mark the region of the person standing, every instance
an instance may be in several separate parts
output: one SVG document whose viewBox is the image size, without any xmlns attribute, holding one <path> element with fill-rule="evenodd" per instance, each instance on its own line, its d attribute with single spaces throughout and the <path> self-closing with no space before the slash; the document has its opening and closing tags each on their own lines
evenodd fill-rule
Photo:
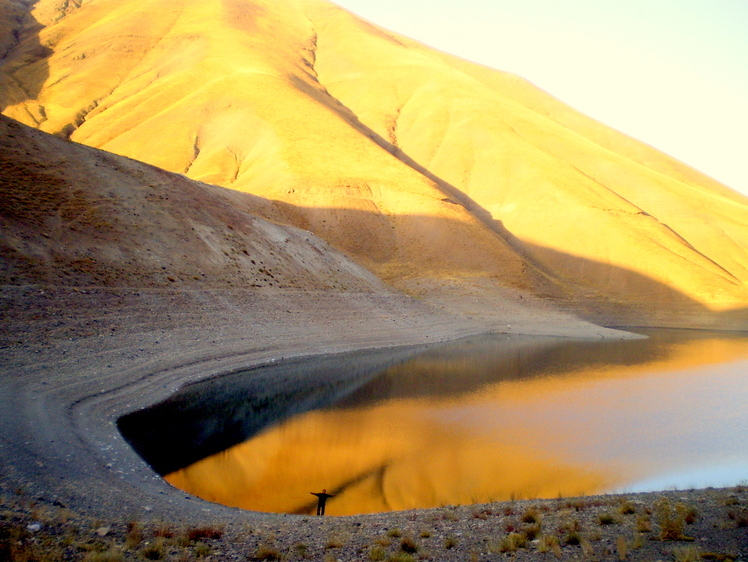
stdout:
<svg viewBox="0 0 748 562">
<path fill-rule="evenodd" d="M 323 489 L 321 493 L 316 493 L 312 492 L 311 494 L 318 497 L 317 512 L 317 516 L 324 516 L 325 512 L 325 507 L 327 499 L 336 495 L 326 493 L 326 489 Z"/>
</svg>

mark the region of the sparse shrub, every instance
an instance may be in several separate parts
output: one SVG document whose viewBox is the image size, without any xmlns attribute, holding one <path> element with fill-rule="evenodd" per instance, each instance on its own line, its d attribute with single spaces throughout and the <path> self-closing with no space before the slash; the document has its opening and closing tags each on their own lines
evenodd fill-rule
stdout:
<svg viewBox="0 0 748 562">
<path fill-rule="evenodd" d="M 636 513 L 636 509 L 635 504 L 628 500 L 624 500 L 619 507 L 618 511 L 622 515 L 628 515 Z"/>
<path fill-rule="evenodd" d="M 603 514 L 599 515 L 598 520 L 599 525 L 603 526 L 617 524 L 618 522 L 612 514 L 608 513 Z"/>
<path fill-rule="evenodd" d="M 448 550 L 454 548 L 457 544 L 458 542 L 456 538 L 452 535 L 448 535 L 445 539 L 444 546 L 444 548 Z"/>
<path fill-rule="evenodd" d="M 541 534 L 542 526 L 539 522 L 532 525 L 525 526 L 522 530 L 522 534 L 524 534 L 528 541 L 534 540 Z"/>
<path fill-rule="evenodd" d="M 473 510 L 472 515 L 472 517 L 477 519 L 486 520 L 488 517 L 488 513 L 484 510 Z"/>
<path fill-rule="evenodd" d="M 144 536 L 140 524 L 135 521 L 128 521 L 126 528 L 125 549 L 133 549 L 139 545 L 143 540 Z"/>
<path fill-rule="evenodd" d="M 196 556 L 201 558 L 209 555 L 211 550 L 209 545 L 205 543 L 201 542 L 197 542 L 194 549 Z"/>
<path fill-rule="evenodd" d="M 380 546 L 374 546 L 369 552 L 369 559 L 374 562 L 385 560 L 386 556 L 385 550 Z"/>
<path fill-rule="evenodd" d="M 502 539 L 499 548 L 500 552 L 514 552 L 521 548 L 525 548 L 527 545 L 527 538 L 524 534 L 515 532 L 507 535 Z"/>
<path fill-rule="evenodd" d="M 581 535 L 576 531 L 569 531 L 565 536 L 563 540 L 563 545 L 575 546 L 579 545 L 581 541 Z"/>
<path fill-rule="evenodd" d="M 165 554 L 165 550 L 162 538 L 150 543 L 146 544 L 140 551 L 141 556 L 149 560 L 161 560 Z"/>
<path fill-rule="evenodd" d="M 623 535 L 619 535 L 616 540 L 616 547 L 619 560 L 623 561 L 627 558 L 628 550 L 628 544 L 625 537 Z"/>
<path fill-rule="evenodd" d="M 301 543 L 294 545 L 294 551 L 298 557 L 303 558 L 307 558 L 308 554 L 308 548 L 306 544 Z"/>
<path fill-rule="evenodd" d="M 527 523 L 539 523 L 541 519 L 541 516 L 536 507 L 529 507 L 524 513 L 521 518 L 522 522 Z"/>
<path fill-rule="evenodd" d="M 418 546 L 415 542 L 411 537 L 406 536 L 401 540 L 400 547 L 402 551 L 411 554 L 415 554 L 418 550 Z"/>
<path fill-rule="evenodd" d="M 579 543 L 586 558 L 590 558 L 594 556 L 594 550 L 591 543 L 588 539 L 584 537 L 580 537 Z"/>
<path fill-rule="evenodd" d="M 432 535 L 431 531 L 427 529 L 423 529 L 425 530 L 422 530 L 419 536 L 422 538 L 430 538 Z"/>
<path fill-rule="evenodd" d="M 124 555 L 122 551 L 114 548 L 101 552 L 90 552 L 85 555 L 82 562 L 122 562 L 124 559 Z"/>
<path fill-rule="evenodd" d="M 726 496 L 723 500 L 723 504 L 726 506 L 732 506 L 739 505 L 739 501 L 738 497 L 734 495 Z"/>
<path fill-rule="evenodd" d="M 196 541 L 204 539 L 220 539 L 223 535 L 223 531 L 212 527 L 196 527 L 198 528 L 189 529 L 187 532 L 187 536 L 190 541 Z"/>
<path fill-rule="evenodd" d="M 578 519 L 565 519 L 562 523 L 558 529 L 560 533 L 578 532 L 581 531 L 581 525 Z"/>
<path fill-rule="evenodd" d="M 694 540 L 690 537 L 687 537 L 684 533 L 685 524 L 684 513 L 684 509 L 673 509 L 668 499 L 662 498 L 656 502 L 655 507 L 658 523 L 660 527 L 659 539 L 665 541 Z"/>
<path fill-rule="evenodd" d="M 697 511 L 695 507 L 686 505 L 682 503 L 678 503 L 676 506 L 676 512 L 679 516 L 683 518 L 684 522 L 688 525 L 695 523 L 697 516 Z"/>
<path fill-rule="evenodd" d="M 558 538 L 552 535 L 542 535 L 539 540 L 537 550 L 542 553 L 553 552 L 557 557 L 561 558 L 561 550 Z"/>
<path fill-rule="evenodd" d="M 280 552 L 273 548 L 266 546 L 260 546 L 255 553 L 251 560 L 258 561 L 278 561 L 282 560 L 282 556 Z"/>
<path fill-rule="evenodd" d="M 699 562 L 701 559 L 701 550 L 698 546 L 689 545 L 688 546 L 676 547 L 673 552 L 675 562 Z"/>
<path fill-rule="evenodd" d="M 172 538 L 174 537 L 174 531 L 170 528 L 164 525 L 160 525 L 154 529 L 153 534 L 155 537 Z"/>
<path fill-rule="evenodd" d="M 387 558 L 387 562 L 415 562 L 415 558 L 411 555 L 404 552 L 399 552 L 392 554 Z"/>
<path fill-rule="evenodd" d="M 389 529 L 386 534 L 386 536 L 394 538 L 400 538 L 402 535 L 402 531 L 398 528 L 392 528 L 394 529 Z"/>
<path fill-rule="evenodd" d="M 343 540 L 339 537 L 329 537 L 327 542 L 325 546 L 326 549 L 330 549 L 341 548 L 343 545 Z"/>
<path fill-rule="evenodd" d="M 652 531 L 651 521 L 649 515 L 645 514 L 640 514 L 642 515 L 637 516 L 635 528 L 638 533 L 648 533 Z"/>
</svg>

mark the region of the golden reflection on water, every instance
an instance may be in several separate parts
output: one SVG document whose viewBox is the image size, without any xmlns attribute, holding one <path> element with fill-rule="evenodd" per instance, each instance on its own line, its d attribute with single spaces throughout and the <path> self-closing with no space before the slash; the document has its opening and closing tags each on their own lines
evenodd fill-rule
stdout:
<svg viewBox="0 0 748 562">
<path fill-rule="evenodd" d="M 484 340 L 467 341 L 458 352 L 440 348 L 389 370 L 341 405 L 296 416 L 270 428 L 247 441 L 166 476 L 170 484 L 210 501 L 263 512 L 312 513 L 317 499 L 309 493 L 325 489 L 337 495 L 327 503 L 327 515 L 342 515 L 533 497 L 552 497 L 600 493 L 621 488 L 666 472 L 689 467 L 693 456 L 717 462 L 745 462 L 748 423 L 744 405 L 748 399 L 747 339 L 700 337 L 686 341 L 621 342 L 594 346 L 539 338 L 490 344 L 490 354 Z M 729 407 L 724 400 L 736 400 L 737 407 Z M 375 391 L 383 398 L 372 400 Z"/>
</svg>

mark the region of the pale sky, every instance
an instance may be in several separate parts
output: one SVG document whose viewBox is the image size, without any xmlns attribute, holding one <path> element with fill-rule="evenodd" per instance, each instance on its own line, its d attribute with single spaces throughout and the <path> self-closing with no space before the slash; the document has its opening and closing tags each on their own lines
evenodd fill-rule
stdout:
<svg viewBox="0 0 748 562">
<path fill-rule="evenodd" d="M 517 74 L 588 115 L 665 152 L 748 196 L 748 0 L 334 0 L 337 4 L 381 26 L 463 58 Z"/>
</svg>

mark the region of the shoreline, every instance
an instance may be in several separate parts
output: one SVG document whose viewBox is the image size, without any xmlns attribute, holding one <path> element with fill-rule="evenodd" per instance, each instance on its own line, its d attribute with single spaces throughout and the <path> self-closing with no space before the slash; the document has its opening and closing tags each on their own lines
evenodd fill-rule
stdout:
<svg viewBox="0 0 748 562">
<path fill-rule="evenodd" d="M 490 311 L 479 319 L 396 293 L 313 293 L 302 291 L 163 291 L 3 287 L 0 292 L 5 308 L 0 388 L 0 462 L 4 468 L 2 487 L 4 509 L 21 517 L 16 506 L 35 504 L 51 511 L 67 510 L 79 517 L 110 522 L 125 534 L 126 520 L 134 519 L 153 526 L 167 520 L 174 525 L 219 525 L 227 528 L 250 526 L 270 536 L 285 528 L 295 542 L 302 529 L 293 529 L 301 520 L 314 533 L 334 533 L 352 525 L 376 531 L 433 517 L 445 510 L 423 510 L 316 520 L 310 517 L 264 514 L 211 504 L 171 487 L 140 458 L 119 433 L 115 423 L 120 416 L 156 402 L 189 383 L 234 371 L 308 356 L 312 362 L 326 355 L 358 350 L 393 349 L 406 354 L 419 347 L 491 331 L 518 334 L 597 338 L 629 338 L 630 334 L 596 326 L 549 307 L 511 303 Z M 457 508 L 469 534 L 476 505 Z M 356 559 L 359 547 L 344 559 Z"/>
</svg>

